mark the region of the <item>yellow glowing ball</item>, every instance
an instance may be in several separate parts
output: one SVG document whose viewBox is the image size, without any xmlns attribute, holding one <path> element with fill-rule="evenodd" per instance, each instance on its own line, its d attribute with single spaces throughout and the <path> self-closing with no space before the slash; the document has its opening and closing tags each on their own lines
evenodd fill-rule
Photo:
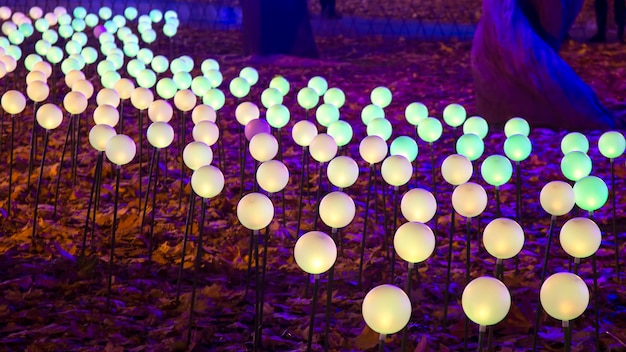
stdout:
<svg viewBox="0 0 626 352">
<path fill-rule="evenodd" d="M 487 195 L 483 187 L 478 184 L 472 182 L 468 182 L 456 187 L 452 195 L 452 205 L 456 212 L 465 217 L 470 218 L 478 216 L 485 210 L 488 200 Z"/>
</svg>

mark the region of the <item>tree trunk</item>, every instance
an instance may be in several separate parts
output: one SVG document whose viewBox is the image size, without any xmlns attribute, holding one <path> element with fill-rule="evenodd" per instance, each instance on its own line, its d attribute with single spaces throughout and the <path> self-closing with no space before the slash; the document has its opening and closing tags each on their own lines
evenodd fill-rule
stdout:
<svg viewBox="0 0 626 352">
<path fill-rule="evenodd" d="M 558 56 L 558 48 L 581 8 L 583 0 L 483 0 L 483 15 L 475 33 L 471 57 L 471 63 L 475 84 L 477 112 L 492 123 L 503 123 L 511 117 L 518 116 L 525 118 L 534 127 L 589 129 L 615 127 L 615 122 L 611 114 L 604 108 L 591 88 L 583 82 L 567 63 Z"/>
<path fill-rule="evenodd" d="M 311 28 L 306 0 L 242 0 L 242 30 L 244 50 L 246 54 L 255 54 L 266 55 L 281 54 L 317 58 L 318 54 Z"/>
</svg>

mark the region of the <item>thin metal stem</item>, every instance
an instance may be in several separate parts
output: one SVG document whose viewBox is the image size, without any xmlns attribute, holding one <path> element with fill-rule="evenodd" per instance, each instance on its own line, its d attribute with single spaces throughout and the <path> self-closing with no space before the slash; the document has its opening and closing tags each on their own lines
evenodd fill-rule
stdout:
<svg viewBox="0 0 626 352">
<path fill-rule="evenodd" d="M 371 191 L 371 187 L 373 178 L 374 169 L 374 165 L 370 163 L 370 168 L 366 192 L 366 197 L 364 218 L 364 222 L 361 241 L 360 253 L 359 270 L 358 289 L 361 290 L 362 286 L 363 266 L 365 245 L 369 212 L 369 207 Z"/>
<path fill-rule="evenodd" d="M 411 286 L 411 275 L 413 270 L 414 264 L 415 263 L 408 263 L 408 265 L 405 284 L 405 292 L 410 298 Z M 401 350 L 402 352 L 406 352 L 407 345 L 408 331 L 408 326 L 409 325 L 405 326 L 402 333 L 401 346 Z"/>
<path fill-rule="evenodd" d="M 550 251 L 552 239 L 553 232 L 556 219 L 556 216 L 551 216 L 546 247 L 546 251 L 544 257 L 541 274 L 540 287 L 543 283 L 547 272 L 547 268 Z M 532 348 L 533 352 L 537 351 L 538 334 L 540 318 L 541 314 L 543 310 L 539 305 L 536 310 L 535 322 L 534 326 L 533 339 L 533 346 Z"/>
<path fill-rule="evenodd" d="M 59 188 L 60 180 L 62 173 L 63 163 L 67 147 L 68 141 L 71 135 L 73 129 L 73 125 L 72 121 L 73 119 L 73 115 L 70 115 L 69 123 L 68 124 L 68 128 L 65 139 L 59 164 L 59 168 L 56 182 L 54 200 L 53 217 L 56 217 L 56 212 L 58 197 Z"/>
<path fill-rule="evenodd" d="M 572 336 L 571 335 L 571 328 L 569 324 L 569 321 L 563 321 L 562 324 L 564 336 L 564 351 L 566 352 L 570 352 L 571 350 L 571 340 Z"/>
<path fill-rule="evenodd" d="M 332 300 L 332 287 L 334 276 L 334 263 L 329 270 L 328 278 L 327 291 L 326 307 L 325 316 L 325 322 L 324 345 L 324 350 L 329 352 L 330 348 L 329 343 L 330 320 Z M 332 229 L 331 238 L 336 241 L 335 234 L 335 229 Z"/>
<path fill-rule="evenodd" d="M 11 125 L 10 146 L 10 150 L 9 173 L 9 177 L 8 194 L 7 217 L 11 217 L 11 205 L 12 183 L 13 168 L 14 150 L 14 141 L 15 123 L 15 119 L 13 113 L 11 116 Z"/>
<path fill-rule="evenodd" d="M 307 347 L 307 352 L 312 351 L 312 343 L 314 327 L 314 320 L 316 308 L 318 292 L 319 290 L 319 275 L 314 275 L 314 284 L 312 302 L 310 316 L 309 330 L 308 334 Z"/>
<path fill-rule="evenodd" d="M 192 187 L 190 194 L 188 205 L 187 214 L 185 222 L 185 231 L 183 241 L 181 257 L 181 261 L 179 267 L 176 295 L 176 302 L 179 302 L 181 288 L 182 276 L 184 268 L 186 248 L 189 234 L 193 232 L 193 222 L 191 221 L 194 213 L 195 201 L 195 193 Z"/>
<path fill-rule="evenodd" d="M 301 173 L 299 189 L 298 194 L 298 206 L 297 221 L 297 225 L 296 232 L 294 238 L 297 239 L 299 238 L 300 232 L 302 213 L 303 190 L 303 186 L 306 173 L 305 163 L 306 161 L 307 147 L 303 147 L 302 152 Z"/>
<path fill-rule="evenodd" d="M 433 141 L 429 143 L 430 147 L 430 151 L 431 173 L 431 179 L 432 185 L 433 195 L 437 200 L 437 189 L 435 161 L 435 154 Z M 433 225 L 434 225 L 434 229 L 435 235 L 438 231 L 438 214 L 436 209 L 435 211 Z"/>
<path fill-rule="evenodd" d="M 202 238 L 204 227 L 206 208 L 208 201 L 207 199 L 202 199 L 201 206 L 201 218 L 199 228 L 197 243 L 197 248 L 193 275 L 192 288 L 192 292 L 190 304 L 189 318 L 188 322 L 187 341 L 186 339 L 187 346 L 190 346 L 191 340 L 191 334 L 193 327 L 193 321 L 194 311 L 196 296 L 197 278 L 200 270 L 201 265 L 202 249 Z"/>
<path fill-rule="evenodd" d="M 620 261 L 619 254 L 620 256 L 619 245 L 619 238 L 618 233 L 616 227 L 616 199 L 615 178 L 615 174 L 614 159 L 610 157 L 610 167 L 611 189 L 611 200 L 612 222 L 612 232 L 614 239 L 615 266 L 615 270 L 618 282 L 621 283 L 621 278 Z"/>
<path fill-rule="evenodd" d="M 152 258 L 154 242 L 154 228 L 156 209 L 156 195 L 158 175 L 159 149 L 155 148 L 154 152 L 155 156 L 154 181 L 153 191 L 152 196 L 152 204 L 151 219 L 149 236 L 148 261 L 149 265 L 152 261 Z"/>
<path fill-rule="evenodd" d="M 43 171 L 45 163 L 46 152 L 49 139 L 50 132 L 46 129 L 44 137 L 44 145 L 41 162 L 38 180 L 36 189 L 34 210 L 31 240 L 31 248 L 35 247 L 36 232 L 37 224 L 37 219 L 39 200 L 39 196 L 43 175 Z"/>
<path fill-rule="evenodd" d="M 322 186 L 323 170 L 323 162 L 320 162 L 318 166 L 318 179 L 316 195 L 315 202 L 315 216 L 313 220 L 313 229 L 315 232 L 318 228 L 317 223 L 318 225 L 319 211 L 319 207 L 321 200 L 321 190 Z"/>
<path fill-rule="evenodd" d="M 86 223 L 84 229 L 81 251 L 81 257 L 85 257 L 86 247 L 86 242 L 90 219 L 91 212 L 91 208 L 95 197 L 96 184 L 97 184 L 96 180 L 101 171 L 101 167 L 103 162 L 103 154 L 99 153 L 96 165 L 94 171 L 94 179 L 92 183 L 88 204 L 86 218 Z M 91 225 L 95 227 L 95 222 Z M 95 214 L 95 208 L 94 211 Z"/>
<path fill-rule="evenodd" d="M 115 243 L 116 229 L 117 215 L 119 195 L 120 173 L 121 168 L 118 164 L 116 167 L 116 173 L 115 190 L 114 201 L 113 220 L 111 230 L 110 254 L 109 261 L 109 268 L 107 290 L 107 295 L 106 306 L 108 311 L 110 304 L 110 300 L 112 281 L 114 262 L 114 253 Z"/>
<path fill-rule="evenodd" d="M 393 191 L 393 222 L 391 228 L 391 233 L 395 232 L 397 221 L 397 217 L 398 203 L 397 199 L 399 191 L 397 186 L 394 186 Z M 395 269 L 396 253 L 393 247 L 393 241 L 390 241 L 392 249 L 391 250 L 391 274 L 390 281 L 393 285 L 395 274 Z"/>
<path fill-rule="evenodd" d="M 451 217 L 449 235 L 449 243 L 447 261 L 446 271 L 445 292 L 444 301 L 443 318 L 442 325 L 447 328 L 447 317 L 450 294 L 449 292 L 450 282 L 451 269 L 451 265 L 453 250 L 453 244 L 454 240 L 453 237 L 455 229 L 455 212 L 454 209 L 451 213 Z"/>
</svg>

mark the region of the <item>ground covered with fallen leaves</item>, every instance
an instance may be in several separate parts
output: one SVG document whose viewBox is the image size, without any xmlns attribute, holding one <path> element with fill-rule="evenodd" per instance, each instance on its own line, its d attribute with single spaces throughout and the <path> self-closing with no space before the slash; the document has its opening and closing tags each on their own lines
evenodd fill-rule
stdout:
<svg viewBox="0 0 626 352">
<path fill-rule="evenodd" d="M 37 248 L 31 248 L 31 237 L 36 171 L 27 188 L 27 166 L 32 107 L 29 103 L 16 126 L 13 209 L 7 218 L 9 116 L 5 116 L 2 140 L 0 252 L 0 350 L 13 351 L 167 351 L 184 349 L 192 281 L 192 265 L 200 215 L 194 214 L 194 229 L 185 253 L 181 253 L 191 169 L 184 169 L 185 194 L 179 202 L 179 146 L 173 144 L 166 163 L 161 163 L 161 177 L 156 202 L 154 232 L 156 245 L 152 263 L 147 263 L 149 225 L 141 227 L 137 160 L 122 169 L 113 290 L 111 310 L 105 307 L 110 234 L 113 215 L 114 179 L 109 162 L 105 163 L 101 198 L 94 238 L 88 240 L 88 258 L 79 258 L 96 155 L 84 138 L 78 154 L 78 178 L 75 186 L 68 177 L 69 163 L 59 164 L 67 120 L 52 134 L 44 171 L 39 212 Z M 295 101 L 296 92 L 318 74 L 346 92 L 346 105 L 341 108 L 341 118 L 351 123 L 356 134 L 346 153 L 358 161 L 362 172 L 356 184 L 346 191 L 357 203 L 357 217 L 342 232 L 342 250 L 336 262 L 330 325 L 330 348 L 335 351 L 374 350 L 379 337 L 366 327 L 360 312 L 364 295 L 375 285 L 392 282 L 403 288 L 406 264 L 400 262 L 392 279 L 383 243 L 384 215 L 391 217 L 391 197 L 383 198 L 379 188 L 376 212 L 370 212 L 365 252 L 364 287 L 358 290 L 358 266 L 368 169 L 358 155 L 358 143 L 366 133 L 359 117 L 372 89 L 382 84 L 393 92 L 393 103 L 384 111 L 394 125 L 394 135 L 415 136 L 415 131 L 404 119 L 404 107 L 417 100 L 429 106 L 431 116 L 441 117 L 443 108 L 450 103 L 462 103 L 470 115 L 474 114 L 472 82 L 469 66 L 470 42 L 414 42 L 379 39 L 318 38 L 321 60 L 282 57 L 241 57 L 238 32 L 210 32 L 181 29 L 170 52 L 169 43 L 160 39 L 153 48 L 163 55 L 192 55 L 198 65 L 205 58 L 215 58 L 221 64 L 227 101 L 218 118 L 223 129 L 225 189 L 208 206 L 191 349 L 199 351 L 244 351 L 252 348 L 254 301 L 253 290 L 246 291 L 249 232 L 238 223 L 236 208 L 240 190 L 234 98 L 228 94 L 228 83 L 245 65 L 258 69 L 261 78 L 244 100 L 256 102 L 274 74 L 288 78 L 292 89 L 284 102 L 291 110 L 291 120 L 285 131 L 305 116 Z M 515 271 L 515 260 L 506 261 L 504 280 L 514 300 L 507 318 L 495 327 L 494 344 L 499 351 L 523 351 L 531 346 L 533 321 L 537 303 L 541 265 L 550 217 L 539 206 L 539 191 L 550 180 L 564 180 L 558 165 L 562 156 L 558 142 L 568 132 L 533 128 L 530 135 L 534 149 L 530 158 L 522 163 L 525 244 Z M 454 243 L 448 244 L 451 188 L 437 171 L 438 224 L 428 223 L 437 230 L 437 251 L 419 267 L 410 296 L 414 309 L 408 329 L 411 351 L 460 351 L 463 347 L 464 316 L 459 303 L 465 280 L 465 221 L 457 216 Z M 304 292 L 307 278 L 293 260 L 301 150 L 291 140 L 290 133 L 283 133 L 283 156 L 292 176 L 285 192 L 286 206 L 284 219 L 280 195 L 272 196 L 277 212 L 269 232 L 262 349 L 268 351 L 302 351 L 306 346 L 312 297 Z M 602 350 L 624 351 L 626 338 L 626 293 L 615 272 L 610 202 L 594 215 L 603 230 L 604 243 L 597 254 Z M 567 42 L 561 55 L 594 88 L 609 110 L 624 111 L 623 95 L 626 75 L 626 46 L 617 44 L 595 45 Z M 495 215 L 493 191 L 477 174 L 473 179 L 486 186 L 491 204 L 472 228 L 472 278 L 493 274 L 495 260 L 477 245 L 483 228 Z M 573 351 L 594 350 L 593 307 L 591 303 L 584 315 L 573 323 Z M 626 169 L 623 158 L 616 160 L 617 220 L 620 247 L 623 255 L 625 187 Z M 557 351 L 563 349 L 560 322 L 545 316 L 541 319 L 540 343 L 542 350 Z M 609 163 L 597 151 L 597 140 L 603 131 L 587 131 L 594 174 L 609 182 Z M 447 329 L 441 325 L 447 250 L 451 244 L 453 251 L 451 302 Z M 417 186 L 431 190 L 431 173 L 428 144 L 418 141 Z M 322 350 L 327 279 L 323 274 L 314 327 L 314 350 Z M 437 167 L 454 149 L 455 132 L 445 126 L 443 138 L 434 144 Z M 501 126 L 493 126 L 485 142 L 485 156 L 502 153 L 504 138 Z M 569 260 L 555 237 L 548 273 L 568 270 Z M 511 182 L 500 189 L 504 216 L 515 217 L 515 191 Z M 313 229 L 314 199 L 304 198 L 303 230 Z M 126 104 L 127 132 L 138 143 L 136 110 Z M 175 305 L 177 274 L 181 257 L 185 258 L 181 300 Z M 579 273 L 591 288 L 592 277 L 590 261 L 583 260 Z M 53 217 L 54 183 L 61 172 L 58 213 Z M 245 191 L 252 190 L 253 163 L 248 157 Z M 4 80 L 23 88 L 23 70 Z M 390 351 L 399 348 L 399 333 L 388 337 L 386 345 Z M 310 190 L 315 196 L 317 181 L 315 167 L 311 165 Z M 470 348 L 475 348 L 478 328 L 470 323 Z M 93 123 L 89 112 L 83 118 L 84 137 Z M 416 186 L 414 182 L 400 189 L 401 194 Z M 568 217 L 560 217 L 555 234 Z M 67 90 L 59 79 L 60 96 Z M 328 181 L 323 180 L 323 192 L 329 191 Z"/>
</svg>

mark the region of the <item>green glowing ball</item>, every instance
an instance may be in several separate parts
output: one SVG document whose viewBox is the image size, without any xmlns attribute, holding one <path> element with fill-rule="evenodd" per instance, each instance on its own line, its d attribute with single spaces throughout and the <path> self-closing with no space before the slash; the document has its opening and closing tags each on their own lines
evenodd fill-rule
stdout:
<svg viewBox="0 0 626 352">
<path fill-rule="evenodd" d="M 177 29 L 180 25 L 180 20 L 177 18 L 170 18 L 172 19 L 167 19 L 165 20 L 165 24 L 171 25 L 176 27 Z"/>
<path fill-rule="evenodd" d="M 602 134 L 598 142 L 598 147 L 601 154 L 607 158 L 613 159 L 621 156 L 624 152 L 626 148 L 626 142 L 624 136 L 620 132 L 616 131 L 610 131 Z"/>
<path fill-rule="evenodd" d="M 520 134 L 515 134 L 510 136 L 505 140 L 504 145 L 504 151 L 507 157 L 512 160 L 518 162 L 522 161 L 528 158 L 532 150 L 532 145 L 528 137 L 524 135 Z"/>
<path fill-rule="evenodd" d="M 154 57 L 153 51 L 147 48 L 142 48 L 138 51 L 137 55 L 137 59 L 141 61 L 146 65 L 152 64 L 151 63 Z M 153 69 L 154 71 L 154 66 Z"/>
<path fill-rule="evenodd" d="M 501 155 L 491 155 L 484 160 L 481 166 L 481 174 L 484 180 L 489 184 L 493 186 L 498 187 L 508 182 L 512 175 L 512 165 L 508 158 Z"/>
<path fill-rule="evenodd" d="M 464 134 L 457 140 L 456 147 L 456 152 L 467 157 L 471 162 L 477 159 L 484 153 L 484 143 L 482 139 L 478 136 L 474 134 Z"/>
<path fill-rule="evenodd" d="M 76 18 L 84 19 L 85 18 L 87 14 L 87 10 L 83 7 L 81 6 L 77 6 L 79 7 L 74 8 L 73 12 L 73 16 Z"/>
<path fill-rule="evenodd" d="M 170 71 L 174 74 L 178 72 L 181 72 L 186 70 L 186 63 L 180 58 L 174 58 L 170 63 Z"/>
<path fill-rule="evenodd" d="M 115 42 L 115 38 L 113 34 L 108 32 L 102 32 L 98 38 L 99 43 L 102 44 L 109 42 Z"/>
<path fill-rule="evenodd" d="M 154 29 L 149 29 L 142 32 L 141 35 L 142 40 L 146 43 L 149 44 L 153 43 L 156 40 L 157 36 L 156 31 L 152 30 Z"/>
<path fill-rule="evenodd" d="M 80 53 L 77 54 L 73 54 L 69 55 L 69 58 L 76 60 L 79 65 L 79 69 L 82 71 L 86 64 L 86 62 L 85 60 Z"/>
<path fill-rule="evenodd" d="M 222 84 L 223 78 L 222 73 L 218 70 L 208 70 L 204 75 L 209 81 L 210 83 L 212 88 L 214 88 L 218 87 Z"/>
<path fill-rule="evenodd" d="M 68 54 L 73 54 L 80 53 L 82 49 L 82 46 L 78 42 L 71 40 L 67 42 L 65 46 L 65 49 Z"/>
<path fill-rule="evenodd" d="M 98 25 L 99 20 L 98 16 L 92 13 L 88 14 L 87 14 L 84 20 L 85 20 L 86 25 L 91 28 L 92 28 Z"/>
<path fill-rule="evenodd" d="M 156 23 L 160 22 L 163 18 L 163 14 L 160 10 L 156 9 L 154 9 L 149 12 L 149 15 L 152 22 Z"/>
<path fill-rule="evenodd" d="M 112 62 L 108 60 L 101 60 L 97 65 L 97 73 L 101 76 L 103 76 L 106 72 L 115 70 L 115 64 Z"/>
<path fill-rule="evenodd" d="M 338 120 L 330 124 L 327 129 L 327 133 L 334 138 L 338 147 L 342 147 L 348 144 L 352 140 L 353 134 L 353 130 L 351 126 L 348 122 L 342 120 Z"/>
<path fill-rule="evenodd" d="M 34 32 L 34 28 L 32 24 L 27 22 L 19 25 L 18 29 L 24 36 L 26 38 L 30 37 Z"/>
<path fill-rule="evenodd" d="M 203 100 L 203 104 L 209 105 L 210 106 L 216 111 L 217 111 L 222 108 L 225 102 L 225 97 L 222 91 L 218 89 L 214 88 L 212 89 L 211 89 L 204 95 Z"/>
<path fill-rule="evenodd" d="M 192 77 L 190 73 L 182 71 L 175 73 L 172 78 L 176 84 L 178 89 L 180 90 L 184 90 L 190 88 L 192 81 Z"/>
<path fill-rule="evenodd" d="M 136 78 L 137 78 L 141 71 L 145 69 L 145 64 L 143 64 L 143 62 L 136 59 L 131 59 L 126 66 L 126 70 L 131 77 Z"/>
<path fill-rule="evenodd" d="M 107 55 L 106 60 L 113 62 L 114 65 L 116 70 L 118 70 L 122 68 L 124 64 L 124 56 L 116 53 L 109 53 L 111 54 Z"/>
<path fill-rule="evenodd" d="M 126 24 L 126 19 L 124 16 L 117 14 L 119 15 L 115 15 L 112 20 L 116 25 L 119 28 L 121 28 L 125 26 Z"/>
<path fill-rule="evenodd" d="M 71 39 L 77 42 L 83 47 L 88 44 L 87 43 L 88 39 L 87 34 L 86 34 L 83 32 L 76 32 L 72 35 Z"/>
<path fill-rule="evenodd" d="M 368 126 L 370 122 L 374 119 L 379 118 L 385 118 L 385 113 L 383 109 L 379 106 L 374 104 L 368 104 L 361 112 L 361 119 L 363 123 L 367 126 Z"/>
<path fill-rule="evenodd" d="M 51 46 L 46 54 L 46 60 L 53 64 L 57 64 L 63 60 L 63 50 L 60 48 L 56 46 Z"/>
<path fill-rule="evenodd" d="M 472 116 L 466 120 L 463 124 L 463 133 L 472 133 L 478 135 L 482 140 L 486 137 L 489 129 L 487 121 L 483 118 L 479 116 Z"/>
<path fill-rule="evenodd" d="M 81 56 L 86 60 L 84 61 L 88 64 L 92 64 L 97 61 L 98 57 L 98 53 L 97 50 L 92 47 L 84 47 L 81 51 Z"/>
<path fill-rule="evenodd" d="M 66 76 L 68 72 L 75 70 L 80 70 L 80 66 L 79 62 L 72 58 L 66 58 L 61 64 L 61 70 Z"/>
<path fill-rule="evenodd" d="M 42 33 L 49 29 L 49 24 L 44 18 L 40 18 L 35 21 L 35 28 L 38 32 Z"/>
<path fill-rule="evenodd" d="M 126 56 L 132 58 L 136 57 L 139 50 L 139 46 L 135 43 L 128 43 L 123 46 L 123 51 Z"/>
<path fill-rule="evenodd" d="M 104 6 L 99 9 L 98 14 L 101 19 L 106 21 L 110 19 L 112 15 L 112 10 L 108 7 Z"/>
<path fill-rule="evenodd" d="M 267 88 L 262 92 L 261 97 L 261 101 L 264 107 L 268 108 L 274 105 L 281 104 L 282 104 L 283 100 L 283 95 L 277 89 L 273 88 Z"/>
<path fill-rule="evenodd" d="M 170 38 L 175 36 L 177 32 L 178 26 L 174 24 L 170 23 L 166 23 L 163 27 L 163 32 L 165 36 Z"/>
<path fill-rule="evenodd" d="M 5 50 L 7 55 L 11 56 L 14 60 L 19 61 L 22 56 L 22 51 L 19 46 L 13 45 L 9 45 Z"/>
<path fill-rule="evenodd" d="M 335 106 L 331 104 L 321 104 L 316 111 L 316 119 L 318 123 L 322 126 L 327 127 L 332 123 L 339 120 L 340 114 L 339 109 Z"/>
<path fill-rule="evenodd" d="M 310 79 L 307 84 L 308 87 L 313 89 L 318 95 L 319 96 L 323 96 L 326 92 L 328 88 L 328 84 L 325 78 L 324 78 L 320 76 L 315 76 Z"/>
<path fill-rule="evenodd" d="M 25 58 L 24 63 L 24 65 L 28 71 L 32 71 L 34 66 L 37 62 L 43 61 L 42 57 L 38 55 L 33 53 L 34 54 L 30 54 Z"/>
<path fill-rule="evenodd" d="M 85 30 L 86 26 L 86 24 L 84 20 L 82 19 L 76 19 L 72 20 L 71 26 L 75 32 L 82 32 Z"/>
<path fill-rule="evenodd" d="M 57 22 L 60 26 L 63 25 L 68 25 L 71 23 L 72 17 L 72 16 L 66 13 L 63 13 L 57 17 Z"/>
<path fill-rule="evenodd" d="M 405 112 L 405 117 L 408 123 L 416 127 L 424 118 L 425 120 L 428 116 L 428 109 L 423 103 L 417 102 L 413 102 L 406 107 Z"/>
<path fill-rule="evenodd" d="M 219 70 L 220 67 L 218 62 L 216 60 L 212 59 L 205 59 L 201 64 L 201 72 L 206 75 L 207 71 L 214 70 Z"/>
<path fill-rule="evenodd" d="M 149 30 L 152 30 L 152 26 L 151 22 L 139 22 L 137 26 L 137 31 L 141 34 Z"/>
<path fill-rule="evenodd" d="M 113 89 L 114 89 L 115 85 L 121 78 L 120 74 L 116 71 L 115 70 L 111 70 L 106 72 L 101 76 L 101 83 L 104 88 Z"/>
<path fill-rule="evenodd" d="M 421 120 L 417 126 L 417 133 L 420 139 L 428 143 L 432 143 L 438 140 L 442 136 L 443 127 L 441 123 L 438 119 L 430 117 Z"/>
<path fill-rule="evenodd" d="M 290 113 L 288 108 L 281 104 L 276 104 L 267 108 L 266 117 L 267 121 L 270 126 L 274 128 L 279 129 L 283 128 L 289 122 L 290 118 Z"/>
<path fill-rule="evenodd" d="M 126 27 L 120 27 L 116 33 L 118 40 L 123 41 L 125 40 L 126 36 L 130 35 L 132 34 L 132 30 L 130 28 Z"/>
<path fill-rule="evenodd" d="M 592 212 L 602 207 L 608 201 L 608 188 L 605 182 L 601 179 L 595 176 L 587 176 L 577 181 L 576 182 L 573 188 L 575 196 L 575 202 L 578 207 L 589 212 Z"/>
<path fill-rule="evenodd" d="M 304 87 L 298 92 L 297 97 L 298 104 L 303 108 L 307 110 L 312 108 L 316 106 L 319 100 L 319 96 L 315 90 L 309 87 Z"/>
<path fill-rule="evenodd" d="M 130 21 L 132 21 L 136 19 L 138 15 L 138 10 L 134 7 L 127 7 L 124 11 L 124 16 Z"/>
<path fill-rule="evenodd" d="M 14 31 L 10 33 L 9 32 L 8 38 L 10 42 L 11 43 L 15 45 L 19 45 L 23 43 L 24 39 L 24 34 L 21 32 L 17 30 Z"/>
<path fill-rule="evenodd" d="M 113 42 L 107 42 L 102 44 L 101 43 L 100 49 L 101 53 L 105 56 L 108 56 L 110 51 L 115 49 L 116 48 L 116 44 Z"/>
<path fill-rule="evenodd" d="M 240 77 L 246 80 L 249 84 L 251 86 L 255 85 L 258 81 L 259 77 L 257 70 L 251 67 L 245 67 L 240 71 L 239 76 Z"/>
<path fill-rule="evenodd" d="M 288 81 L 282 76 L 274 76 L 270 82 L 269 86 L 270 88 L 274 88 L 280 91 L 283 96 L 284 96 L 288 93 L 290 89 L 290 85 Z"/>
<path fill-rule="evenodd" d="M 337 108 L 341 108 L 345 103 L 345 95 L 343 91 L 341 89 L 337 88 L 330 88 L 324 93 L 324 97 L 323 99 L 325 104 L 331 104 L 337 107 Z"/>
<path fill-rule="evenodd" d="M 527 121 L 520 117 L 513 117 L 506 122 L 504 128 L 505 136 L 508 137 L 514 134 L 521 134 L 528 137 L 530 132 L 530 127 Z"/>
<path fill-rule="evenodd" d="M 444 108 L 443 113 L 443 118 L 445 123 L 452 127 L 457 127 L 462 125 L 466 119 L 467 115 L 465 108 L 459 104 L 450 104 Z"/>
<path fill-rule="evenodd" d="M 191 83 L 191 89 L 192 91 L 196 96 L 201 97 L 205 95 L 208 91 L 208 90 L 212 88 L 211 83 L 208 78 L 207 78 L 203 76 L 198 76 L 194 78 L 193 79 Z"/>
<path fill-rule="evenodd" d="M 179 58 L 181 59 L 184 64 L 184 71 L 186 72 L 190 72 L 193 70 L 194 66 L 194 59 L 187 55 L 184 55 Z"/>
<path fill-rule="evenodd" d="M 177 91 L 176 83 L 170 78 L 166 78 L 162 78 L 157 82 L 156 87 L 156 91 L 159 96 L 163 99 L 169 99 L 173 98 Z"/>
<path fill-rule="evenodd" d="M 35 49 L 36 53 L 42 56 L 46 56 L 47 53 L 51 46 L 51 44 L 45 40 L 41 39 L 42 40 L 38 40 L 35 45 Z"/>
<path fill-rule="evenodd" d="M 164 14 L 164 18 L 165 20 L 172 19 L 176 19 L 178 18 L 178 14 L 173 10 L 167 10 Z"/>
<path fill-rule="evenodd" d="M 586 136 L 581 133 L 577 132 L 572 132 L 563 137 L 561 144 L 561 150 L 564 155 L 568 154 L 569 152 L 576 151 L 580 151 L 584 153 L 587 153 L 589 149 L 589 142 Z"/>
<path fill-rule="evenodd" d="M 390 155 L 401 155 L 411 162 L 415 160 L 418 154 L 418 147 L 416 142 L 413 138 L 406 136 L 399 136 L 393 140 L 390 146 Z"/>
<path fill-rule="evenodd" d="M 6 49 L 10 44 L 10 43 L 6 37 L 0 36 L 0 47 Z"/>
<path fill-rule="evenodd" d="M 592 162 L 589 156 L 583 152 L 579 151 L 572 151 L 567 154 L 562 158 L 561 163 L 561 170 L 564 176 L 568 179 L 572 181 L 577 181 L 589 175 L 592 170 Z"/>
<path fill-rule="evenodd" d="M 151 88 L 156 84 L 156 80 L 157 78 L 155 72 L 150 69 L 143 69 L 138 73 L 137 78 L 137 85 L 143 88 Z"/>
<path fill-rule="evenodd" d="M 135 35 L 131 33 L 125 36 L 123 42 L 125 45 L 128 44 L 133 44 L 138 45 L 139 43 L 139 38 Z"/>
<path fill-rule="evenodd" d="M 367 126 L 366 132 L 368 136 L 376 135 L 380 137 L 386 141 L 391 137 L 392 131 L 392 126 L 388 119 L 382 118 L 376 118 L 371 121 Z"/>
<path fill-rule="evenodd" d="M 58 40 L 58 33 L 53 29 L 49 29 L 42 33 L 42 39 L 50 43 L 51 44 L 55 44 Z"/>
<path fill-rule="evenodd" d="M 151 64 L 151 68 L 157 73 L 163 73 L 167 70 L 169 66 L 169 62 L 167 58 L 166 57 L 161 55 L 156 55 L 158 56 L 154 56 L 150 64 Z"/>
<path fill-rule="evenodd" d="M 118 30 L 118 26 L 111 20 L 107 20 L 109 21 L 105 21 L 104 24 L 103 24 L 107 32 L 113 34 Z"/>
<path fill-rule="evenodd" d="M 392 100 L 392 94 L 390 90 L 386 87 L 380 86 L 373 89 L 370 95 L 371 102 L 376 105 L 382 108 L 388 107 Z"/>
<path fill-rule="evenodd" d="M 250 85 L 248 81 L 243 78 L 239 77 L 236 77 L 231 81 L 229 85 L 229 89 L 232 95 L 238 98 L 242 98 L 246 96 L 250 91 Z"/>
</svg>

